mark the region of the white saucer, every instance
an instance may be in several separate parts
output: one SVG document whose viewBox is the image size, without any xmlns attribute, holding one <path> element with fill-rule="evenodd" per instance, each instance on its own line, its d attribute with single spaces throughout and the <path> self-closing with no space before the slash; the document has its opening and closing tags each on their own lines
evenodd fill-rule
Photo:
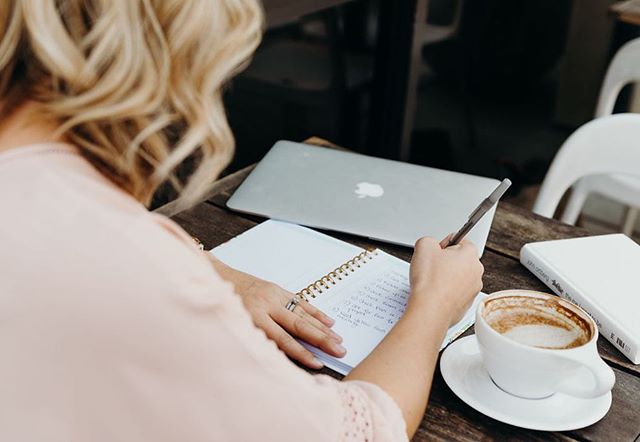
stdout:
<svg viewBox="0 0 640 442">
<path fill-rule="evenodd" d="M 452 343 L 443 353 L 440 363 L 441 372 L 446 383 L 459 398 L 474 409 L 496 420 L 527 429 L 549 431 L 566 431 L 586 427 L 598 421 L 605 416 L 611 405 L 611 391 L 597 398 L 589 399 L 581 399 L 559 393 L 547 398 L 529 400 L 510 395 L 496 386 L 490 378 L 482 362 L 476 337 L 472 335 Z"/>
</svg>

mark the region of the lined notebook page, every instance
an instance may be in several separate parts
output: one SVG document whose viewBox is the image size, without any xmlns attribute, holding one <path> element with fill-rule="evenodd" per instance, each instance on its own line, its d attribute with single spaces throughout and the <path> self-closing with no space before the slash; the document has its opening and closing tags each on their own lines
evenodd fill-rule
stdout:
<svg viewBox="0 0 640 442">
<path fill-rule="evenodd" d="M 375 348 L 402 315 L 406 307 L 409 291 L 409 263 L 378 250 L 374 256 L 353 273 L 310 301 L 317 307 L 336 320 L 333 330 L 343 337 L 343 344 L 348 353 L 342 358 L 334 358 L 311 346 L 303 343 L 329 367 L 342 374 L 346 374 Z M 359 254 L 363 249 L 307 228 L 292 224 L 269 220 L 249 230 L 211 251 L 218 259 L 232 267 L 260 278 L 271 281 L 294 293 L 307 286 Z M 449 329 L 442 348 L 473 324 L 475 308 L 484 294 L 479 294 L 473 305 L 461 321 Z"/>
<path fill-rule="evenodd" d="M 314 305 L 336 320 L 333 330 L 344 338 L 343 345 L 348 351 L 343 358 L 337 359 L 325 354 L 321 350 L 306 346 L 327 365 L 339 372 L 346 373 L 365 358 L 380 342 L 402 315 L 406 307 L 409 294 L 408 263 L 378 250 L 372 258 L 350 275 L 311 301 Z"/>
<path fill-rule="evenodd" d="M 382 340 L 404 313 L 410 292 L 409 277 L 409 263 L 399 259 L 378 249 L 373 259 L 365 264 L 350 276 L 312 301 L 313 304 L 336 320 L 333 330 L 344 338 L 343 345 L 348 351 L 342 359 L 335 358 L 307 344 L 302 343 L 329 367 L 342 374 L 347 374 L 367 356 Z M 450 328 L 440 348 L 442 349 L 474 324 L 476 307 L 485 295 L 481 293 L 477 296 L 472 305 L 460 322 Z"/>
<path fill-rule="evenodd" d="M 361 248 L 298 225 L 272 220 L 268 220 L 248 230 L 227 242 L 210 251 L 213 255 L 229 266 L 262 279 L 273 282 L 290 291 L 297 292 L 363 251 Z"/>
</svg>

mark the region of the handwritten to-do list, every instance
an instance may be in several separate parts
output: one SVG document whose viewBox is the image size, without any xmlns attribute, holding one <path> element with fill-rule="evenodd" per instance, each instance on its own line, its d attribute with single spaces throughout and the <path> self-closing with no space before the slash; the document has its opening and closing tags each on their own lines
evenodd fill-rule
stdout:
<svg viewBox="0 0 640 442">
<path fill-rule="evenodd" d="M 367 357 L 404 314 L 409 296 L 409 263 L 379 250 L 366 253 L 363 249 L 299 225 L 269 220 L 247 231 L 212 251 L 217 258 L 236 269 L 277 284 L 293 293 L 324 279 L 325 275 L 332 275 L 335 269 L 348 267 L 347 263 L 356 263 L 347 276 L 343 275 L 307 301 L 335 319 L 333 330 L 344 339 L 342 345 L 348 350 L 342 359 L 331 356 L 303 341 L 299 342 L 320 359 L 324 364 L 340 373 L 345 374 Z M 451 327 L 442 343 L 443 347 L 465 330 L 472 324 L 476 307 L 484 295 L 478 295 L 474 304 L 460 322 Z"/>
<path fill-rule="evenodd" d="M 352 328 L 362 327 L 372 329 L 381 334 L 386 334 L 401 317 L 406 307 L 410 289 L 405 273 L 394 268 L 381 273 L 376 273 L 373 278 L 366 278 L 362 283 L 353 285 L 343 292 L 342 302 L 332 305 L 329 314 Z"/>
</svg>

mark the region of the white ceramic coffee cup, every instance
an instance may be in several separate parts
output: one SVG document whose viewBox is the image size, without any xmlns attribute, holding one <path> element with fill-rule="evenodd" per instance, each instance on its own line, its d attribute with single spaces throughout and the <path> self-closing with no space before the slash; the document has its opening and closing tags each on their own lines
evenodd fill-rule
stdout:
<svg viewBox="0 0 640 442">
<path fill-rule="evenodd" d="M 484 364 L 494 383 L 503 390 L 516 396 L 529 399 L 538 399 L 547 397 L 557 392 L 577 397 L 588 398 L 599 397 L 612 389 L 615 382 L 613 370 L 600 358 L 597 349 L 598 330 L 594 321 L 587 313 L 573 304 L 556 296 L 538 292 L 523 290 L 508 290 L 494 293 L 485 299 L 479 306 L 476 313 L 475 332 Z M 507 337 L 492 328 L 485 319 L 485 306 L 493 299 L 501 297 L 513 297 L 516 296 L 534 297 L 542 299 L 553 299 L 585 321 L 589 328 L 589 335 L 585 335 L 586 343 L 572 348 L 542 348 L 523 344 Z"/>
</svg>

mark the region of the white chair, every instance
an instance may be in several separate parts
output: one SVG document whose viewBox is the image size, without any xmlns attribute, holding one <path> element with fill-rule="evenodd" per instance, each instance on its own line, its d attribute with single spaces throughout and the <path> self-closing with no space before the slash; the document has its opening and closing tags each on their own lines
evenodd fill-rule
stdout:
<svg viewBox="0 0 640 442">
<path fill-rule="evenodd" d="M 638 216 L 640 205 L 640 176 L 636 177 L 615 174 L 611 175 L 590 176 L 582 178 L 574 185 L 573 190 L 561 219 L 566 222 L 574 225 L 590 192 L 597 193 L 627 205 L 628 209 L 622 230 L 626 234 L 631 236 Z M 612 114 L 616 100 L 623 86 L 632 83 L 640 83 L 640 37 L 627 43 L 617 52 L 609 66 L 601 89 L 595 117 L 599 118 Z M 634 164 L 640 175 L 640 160 Z"/>
<path fill-rule="evenodd" d="M 625 113 L 612 115 L 595 119 L 576 130 L 564 143 L 554 159 L 542 185 L 533 209 L 534 212 L 547 217 L 552 217 L 559 202 L 566 190 L 583 177 L 594 175 L 612 174 L 633 175 L 640 176 L 640 114 Z"/>
</svg>

